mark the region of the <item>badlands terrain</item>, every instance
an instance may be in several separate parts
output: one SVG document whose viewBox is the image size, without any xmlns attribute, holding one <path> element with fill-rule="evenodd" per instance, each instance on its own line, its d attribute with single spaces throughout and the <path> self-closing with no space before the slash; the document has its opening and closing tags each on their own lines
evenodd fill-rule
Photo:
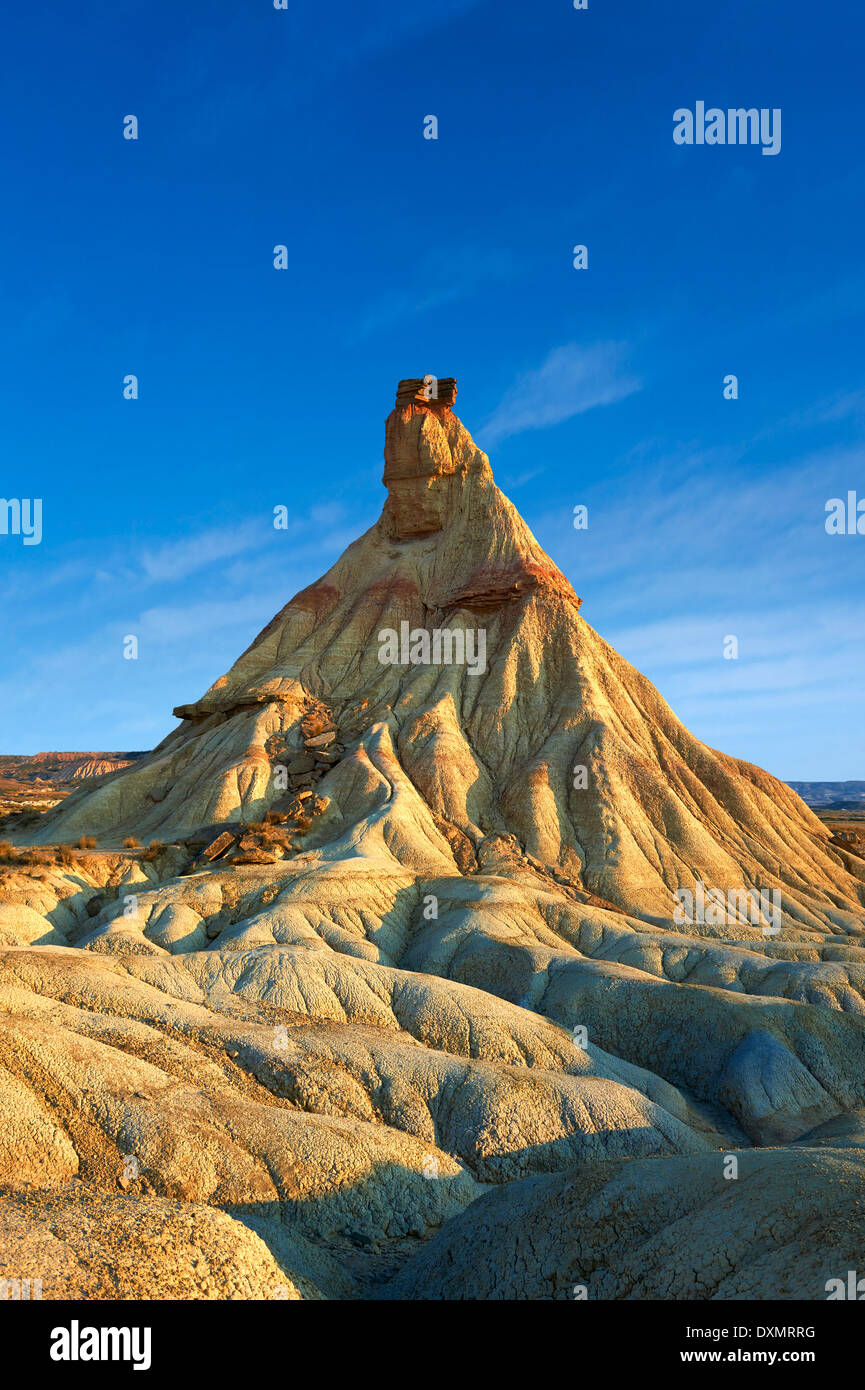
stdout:
<svg viewBox="0 0 865 1390">
<path fill-rule="evenodd" d="M 25 811 L 40 812 L 51 807 L 80 786 L 82 780 L 101 776 L 130 765 L 141 753 L 68 752 L 44 752 L 30 756 L 0 755 L 0 835 L 7 817 Z"/>
<path fill-rule="evenodd" d="M 865 1138 L 865 853 L 853 816 L 833 829 L 773 776 L 695 740 L 652 686 L 587 625 L 577 596 L 493 481 L 489 463 L 453 411 L 456 383 L 441 381 L 435 400 L 414 380 L 402 382 L 386 426 L 383 515 L 322 578 L 294 597 L 204 695 L 176 709 L 179 724 L 154 751 L 89 779 L 41 814 L 7 817 L 0 863 L 0 1278 L 40 1280 L 44 1299 L 826 1299 L 828 1282 L 863 1266 Z M 482 645 L 484 663 L 455 659 Z M 399 638 L 385 661 L 382 632 Z"/>
</svg>

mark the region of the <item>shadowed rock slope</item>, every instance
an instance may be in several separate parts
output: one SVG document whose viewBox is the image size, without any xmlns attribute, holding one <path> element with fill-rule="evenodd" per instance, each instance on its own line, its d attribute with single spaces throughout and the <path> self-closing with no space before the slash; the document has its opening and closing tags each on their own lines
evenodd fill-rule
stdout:
<svg viewBox="0 0 865 1390">
<path fill-rule="evenodd" d="M 580 1281 L 593 1297 L 825 1297 L 821 1280 L 844 1273 L 863 1225 L 855 1198 L 865 1101 L 865 861 L 831 834 L 786 785 L 693 739 L 651 685 L 587 626 L 577 596 L 493 481 L 488 461 L 453 412 L 454 383 L 436 400 L 408 381 L 386 426 L 383 516 L 322 578 L 291 601 L 152 753 L 46 814 L 36 838 L 43 845 L 94 835 L 103 849 L 65 864 L 10 863 L 0 878 L 0 1112 L 0 1219 L 12 1235 L 0 1245 L 0 1276 L 30 1277 L 50 1246 L 53 1296 L 142 1296 L 121 1255 L 161 1221 L 171 1233 L 170 1286 L 178 1297 L 564 1297 Z M 702 884 L 721 891 L 778 893 L 772 931 L 742 912 L 682 922 L 675 893 Z M 801 1212 L 818 1252 L 792 1283 L 782 1280 L 793 1210 Z M 267 856 L 242 837 L 269 812 L 287 817 L 292 832 Z M 127 835 L 177 844 L 148 858 L 118 848 Z M 196 1289 L 189 1249 L 198 1240 L 207 1251 L 207 1283 Z M 469 661 L 407 661 L 443 653 L 460 639 Z M 726 1178 L 728 1153 L 741 1158 L 741 1178 Z M 194 855 L 212 838 L 213 862 Z"/>
</svg>

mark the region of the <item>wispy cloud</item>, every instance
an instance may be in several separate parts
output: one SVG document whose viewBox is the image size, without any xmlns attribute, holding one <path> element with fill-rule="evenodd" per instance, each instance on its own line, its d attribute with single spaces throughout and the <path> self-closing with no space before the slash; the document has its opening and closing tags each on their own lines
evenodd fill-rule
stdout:
<svg viewBox="0 0 865 1390">
<path fill-rule="evenodd" d="M 625 372 L 626 345 L 613 342 L 602 342 L 586 347 L 571 343 L 554 349 L 538 368 L 521 374 L 510 388 L 479 434 L 485 444 L 493 444 L 521 432 L 545 428 L 562 422 L 596 407 L 618 401 L 640 389 L 641 381 Z"/>
<path fill-rule="evenodd" d="M 60 746 L 102 747 L 119 738 L 118 747 L 144 747 L 164 736 L 170 723 L 170 710 L 178 701 L 196 698 L 220 675 L 291 596 L 321 574 L 363 528 L 364 511 L 340 498 L 327 498 L 300 510 L 290 509 L 285 528 L 275 529 L 270 510 L 239 518 L 234 526 L 202 524 L 188 536 L 160 539 L 158 533 L 132 546 L 125 537 L 101 549 L 98 571 L 72 547 L 73 553 L 39 554 L 41 569 L 11 585 L 0 585 L 0 604 L 7 620 L 0 666 L 0 704 L 6 728 L 16 727 L 12 751 L 33 751 L 47 741 Z M 140 642 L 137 661 L 124 659 L 124 636 L 135 635 Z M 8 602 L 5 589 L 15 588 L 14 602 Z"/>
<path fill-rule="evenodd" d="M 752 448 L 668 449 L 652 444 L 634 450 L 616 474 L 596 475 L 577 492 L 567 478 L 559 508 L 527 520 L 583 598 L 583 616 L 627 660 L 650 679 L 689 729 L 712 746 L 749 759 L 781 776 L 807 778 L 861 776 L 861 744 L 848 734 L 860 718 L 865 663 L 860 636 L 865 619 L 858 537 L 831 537 L 825 530 L 825 499 L 855 485 L 862 451 L 845 446 L 785 457 L 768 472 Z M 575 532 L 570 514 L 573 501 L 588 504 L 589 529 Z M 736 659 L 725 659 L 725 639 L 732 634 L 739 641 Z M 849 411 L 854 399 L 839 397 L 825 408 Z"/>
<path fill-rule="evenodd" d="M 865 424 L 865 391 L 858 389 L 833 394 L 805 407 L 798 409 L 768 425 L 752 437 L 754 441 L 770 439 L 782 433 L 841 423 L 849 424 L 858 430 Z"/>
<path fill-rule="evenodd" d="M 230 600 L 221 599 L 207 600 L 195 603 L 164 604 L 143 611 L 130 628 L 142 641 L 159 647 L 198 639 L 206 632 L 211 643 L 217 633 L 221 635 L 239 630 L 245 634 L 258 630 L 281 606 L 286 597 L 277 588 L 266 593 L 252 593 Z"/>
<path fill-rule="evenodd" d="M 825 449 L 754 470 L 747 448 L 665 449 L 661 445 L 633 450 L 625 465 L 615 472 L 599 471 L 575 493 L 570 477 L 563 481 L 561 504 L 548 512 L 526 516 L 537 537 L 582 593 L 586 615 L 600 603 L 606 624 L 615 616 L 644 613 L 649 605 L 667 612 L 698 606 L 722 612 L 733 596 L 760 607 L 803 589 L 814 599 L 857 590 L 858 549 L 843 538 L 826 535 L 826 497 L 846 495 L 861 470 L 861 453 L 854 448 Z M 573 530 L 572 503 L 586 503 L 591 523 L 585 533 Z"/>
<path fill-rule="evenodd" d="M 460 249 L 449 248 L 447 254 L 438 248 L 432 248 L 418 261 L 412 262 L 409 276 L 402 282 L 394 270 L 389 276 L 387 293 L 364 314 L 356 328 L 349 330 L 348 341 L 360 340 L 388 328 L 404 319 L 436 311 L 444 306 L 470 296 L 486 284 L 512 279 L 520 273 L 522 267 L 519 258 L 509 250 L 464 244 Z"/>
<path fill-rule="evenodd" d="M 140 554 L 139 565 L 144 581 L 149 584 L 175 583 L 218 563 L 224 573 L 242 573 L 235 566 L 259 565 L 264 555 L 271 566 L 279 558 L 279 542 L 292 539 L 292 562 L 311 560 L 334 550 L 338 552 L 356 537 L 356 518 L 346 521 L 346 507 L 339 500 L 311 506 L 307 513 L 290 514 L 278 530 L 274 530 L 273 519 L 270 515 L 248 518 L 231 527 L 216 527 L 202 530 L 154 549 L 146 549 Z M 228 561 L 235 562 L 231 570 L 225 568 Z"/>
<path fill-rule="evenodd" d="M 141 566 L 148 580 L 159 583 L 178 581 L 215 562 L 230 559 L 248 550 L 261 539 L 263 528 L 261 522 L 251 521 L 234 527 L 209 529 L 167 544 L 156 550 L 145 550 L 141 558 Z"/>
</svg>

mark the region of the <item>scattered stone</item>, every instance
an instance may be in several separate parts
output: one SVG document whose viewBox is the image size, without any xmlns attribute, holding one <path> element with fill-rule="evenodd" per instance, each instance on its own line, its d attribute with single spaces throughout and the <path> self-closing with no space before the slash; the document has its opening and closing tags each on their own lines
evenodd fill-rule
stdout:
<svg viewBox="0 0 865 1390">
<path fill-rule="evenodd" d="M 235 864 L 273 864 L 277 862 L 279 857 L 274 851 L 265 849 L 261 846 L 257 846 L 235 854 L 232 861 Z"/>
<path fill-rule="evenodd" d="M 182 843 L 188 850 L 200 850 L 207 846 L 220 835 L 226 832 L 232 833 L 236 837 L 242 833 L 243 828 L 240 822 L 232 821 L 226 823 L 212 824 L 199 827 L 193 832 L 185 836 Z"/>
<path fill-rule="evenodd" d="M 292 791 L 296 792 L 301 789 L 311 790 L 314 780 L 314 773 L 301 774 L 290 779 L 290 787 Z"/>
<path fill-rule="evenodd" d="M 336 731 L 330 730 L 305 740 L 305 748 L 312 749 L 324 748 L 335 742 L 336 737 Z"/>
<path fill-rule="evenodd" d="M 315 700 L 309 700 L 301 721 L 301 732 L 304 738 L 314 737 L 324 732 L 334 730 L 336 728 L 332 712 L 323 702 Z"/>
<path fill-rule="evenodd" d="M 198 856 L 199 861 L 210 862 L 222 856 L 235 841 L 236 836 L 227 830 L 221 834 L 201 851 Z"/>
<path fill-rule="evenodd" d="M 307 754 L 302 754 L 293 758 L 285 764 L 287 772 L 291 775 L 301 774 L 312 770 L 315 764 L 315 759 L 311 756 Z"/>
</svg>

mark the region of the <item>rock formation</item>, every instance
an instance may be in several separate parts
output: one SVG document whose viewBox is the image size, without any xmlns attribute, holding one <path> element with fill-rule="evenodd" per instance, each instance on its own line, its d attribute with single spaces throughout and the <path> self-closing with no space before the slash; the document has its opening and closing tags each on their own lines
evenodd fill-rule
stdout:
<svg viewBox="0 0 865 1390">
<path fill-rule="evenodd" d="M 857 1112 L 865 1108 L 865 860 L 774 777 L 703 745 L 683 727 L 655 689 L 596 634 L 581 615 L 579 598 L 494 483 L 488 460 L 454 413 L 455 381 L 404 380 L 385 428 L 384 512 L 321 579 L 296 595 L 204 696 L 175 710 L 181 724 L 151 753 L 46 813 L 31 841 L 43 847 L 93 836 L 100 846 L 69 865 L 11 862 L 0 877 L 0 995 L 10 1020 L 0 1075 L 0 1183 L 7 1183 L 21 1271 L 62 1211 L 56 1297 L 74 1286 L 77 1255 L 103 1226 L 120 1251 L 163 1217 L 177 1234 L 177 1296 L 251 1297 L 280 1281 L 296 1297 L 566 1297 L 577 1281 L 597 1297 L 825 1297 L 821 1281 L 844 1271 L 860 1236 Z M 794 1198 L 818 1248 L 793 1281 L 781 1282 Z M 213 1293 L 195 1292 L 186 1272 L 193 1230 L 212 1252 Z M 611 1217 L 620 1202 L 634 1215 L 634 1238 L 609 1255 Z M 91 1297 L 124 1274 L 109 1250 L 85 1288 Z M 737 1154 L 748 1183 L 726 1183 L 722 1163 Z M 522 1223 L 532 1232 L 531 1260 L 513 1254 Z M 146 855 L 120 848 L 128 837 L 162 842 Z M 748 910 L 758 900 L 774 904 L 772 922 Z M 710 910 L 682 917 L 683 894 Z M 241 1232 L 233 1263 L 225 1221 Z M 831 1214 L 823 1201 L 825 1182 L 837 1184 Z M 772 1287 L 753 1294 L 758 1266 Z M 723 1259 L 706 1232 L 724 1232 Z"/>
</svg>

